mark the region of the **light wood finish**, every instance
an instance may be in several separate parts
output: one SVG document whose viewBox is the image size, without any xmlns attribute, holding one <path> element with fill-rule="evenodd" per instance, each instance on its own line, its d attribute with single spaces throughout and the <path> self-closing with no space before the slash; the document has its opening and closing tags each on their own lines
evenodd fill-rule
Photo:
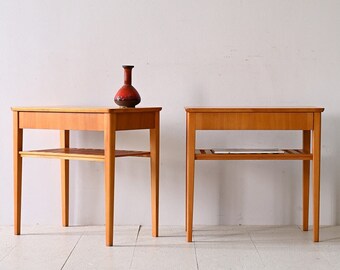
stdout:
<svg viewBox="0 0 340 270">
<path fill-rule="evenodd" d="M 55 112 L 68 113 L 108 113 L 114 110 L 120 110 L 118 109 L 113 109 L 105 107 L 66 107 L 68 106 L 62 107 L 44 107 L 38 106 L 40 107 L 11 107 L 12 111 L 25 112 L 50 112 L 57 113 Z"/>
<path fill-rule="evenodd" d="M 66 160 L 79 160 L 96 161 L 100 161 L 104 162 L 105 158 L 104 149 L 100 149 L 68 148 L 60 148 L 56 149 L 51 149 L 24 151 L 19 152 L 22 157 L 36 157 L 65 159 Z M 139 157 L 150 157 L 150 152 L 146 151 L 139 151 L 119 150 L 115 150 L 115 157 L 130 157 L 134 156 Z"/>
<path fill-rule="evenodd" d="M 142 108 L 114 108 L 92 107 L 85 108 L 79 107 L 12 107 L 13 115 L 14 168 L 14 230 L 15 234 L 20 234 L 21 220 L 21 200 L 22 178 L 22 157 L 56 158 L 61 160 L 61 182 L 62 204 L 62 222 L 63 226 L 69 226 L 69 160 L 87 160 L 104 162 L 105 172 L 105 199 L 106 245 L 111 246 L 113 242 L 114 208 L 114 192 L 115 158 L 131 156 L 140 157 L 149 157 L 151 160 L 151 182 L 152 226 L 152 232 L 153 236 L 158 236 L 159 188 L 159 121 L 160 107 Z M 60 148 L 56 149 L 32 150 L 23 150 L 23 129 L 51 129 L 60 130 Z M 150 151 L 118 150 L 115 149 L 115 141 L 116 131 L 125 130 L 135 130 L 138 129 L 150 129 Z M 104 132 L 104 149 L 82 149 L 70 148 L 70 130 L 95 130 Z"/>
<path fill-rule="evenodd" d="M 43 129 L 78 130 L 100 131 L 104 130 L 103 113 L 94 111 L 88 112 L 63 112 L 59 110 L 55 112 L 45 110 L 47 111 L 26 111 L 20 112 L 19 127 L 25 129 L 34 129 L 38 128 Z M 125 108 L 112 111 L 117 115 L 115 130 L 151 129 L 154 128 L 155 122 L 155 116 L 153 111 L 136 109 L 134 112 L 128 109 L 124 112 Z"/>
<path fill-rule="evenodd" d="M 104 130 L 103 114 L 99 113 L 66 113 L 58 112 L 54 113 L 50 112 L 20 112 L 19 127 L 25 129 L 48 129 L 71 130 L 87 130 L 100 131 Z"/>
<path fill-rule="evenodd" d="M 61 182 L 62 204 L 62 225 L 66 227 L 67 226 L 69 225 L 69 160 L 62 159 L 61 162 Z M 65 148 L 69 148 L 70 146 L 70 134 L 69 130 L 61 130 L 60 133 L 60 147 L 64 149 Z"/>
<path fill-rule="evenodd" d="M 162 109 L 159 107 L 155 107 L 133 108 L 119 108 L 97 107 L 70 107 L 67 106 L 63 107 L 11 107 L 12 111 L 25 112 L 51 112 L 55 113 L 59 112 L 66 113 L 113 113 L 117 114 L 122 113 L 150 112 L 154 112 Z"/>
<path fill-rule="evenodd" d="M 314 236 L 314 241 L 319 243 L 319 224 L 320 202 L 320 162 L 321 140 L 321 113 L 316 113 L 314 119 L 314 128 L 312 138 L 313 163 L 313 218 L 313 222 L 314 228 L 313 232 Z"/>
<path fill-rule="evenodd" d="M 307 160 L 303 160 L 303 164 L 302 173 L 303 177 L 302 186 L 303 195 L 302 193 L 303 216 L 303 229 L 304 231 L 308 231 L 309 216 L 309 193 L 310 179 L 310 162 Z M 304 130 L 303 133 L 303 151 L 307 153 L 310 153 L 310 143 L 311 131 L 309 130 Z"/>
<path fill-rule="evenodd" d="M 273 113 L 269 114 L 265 112 L 253 112 L 251 113 L 196 113 L 196 129 L 199 130 L 302 130 L 311 129 L 313 125 L 313 113 Z"/>
<path fill-rule="evenodd" d="M 19 153 L 23 147 L 23 130 L 19 128 L 19 112 L 13 112 L 13 154 L 14 184 L 14 235 L 20 235 L 21 231 L 21 226 L 20 228 L 21 220 L 21 203 L 22 201 L 21 197 L 22 191 L 22 158 Z"/>
<path fill-rule="evenodd" d="M 285 153 L 261 154 L 253 154 L 249 155 L 241 154 L 215 154 L 212 150 L 208 149 L 195 149 L 195 159 L 198 160 L 312 160 L 312 154 L 302 149 L 283 149 Z"/>
<path fill-rule="evenodd" d="M 195 154 L 196 132 L 195 122 L 196 114 L 187 114 L 186 129 L 186 140 L 187 144 L 186 149 L 186 169 L 187 167 L 186 176 L 186 219 L 187 239 L 188 243 L 192 241 L 193 214 L 194 190 L 194 183 L 195 161 Z"/>
<path fill-rule="evenodd" d="M 258 106 L 260 107 L 187 107 L 185 108 L 186 112 L 193 113 L 269 113 L 267 112 L 274 113 L 315 113 L 320 112 L 320 113 L 324 111 L 324 108 L 310 107 L 290 107 L 292 106 L 286 107 L 264 107 Z"/>
<path fill-rule="evenodd" d="M 116 130 L 122 130 L 141 129 L 151 129 L 155 128 L 155 123 L 156 121 L 154 112 L 140 112 L 136 113 L 131 112 L 127 113 L 123 113 L 117 114 L 116 126 Z M 131 117 L 131 114 L 133 114 L 133 117 Z"/>
<path fill-rule="evenodd" d="M 113 238 L 114 210 L 113 206 L 114 202 L 114 183 L 115 161 L 114 155 L 115 143 L 115 133 L 116 115 L 112 114 L 106 114 L 104 119 L 105 123 L 104 136 L 105 161 L 105 203 L 106 223 L 105 221 L 106 227 L 106 246 L 112 246 L 113 242 Z"/>
<path fill-rule="evenodd" d="M 152 175 L 151 178 L 151 198 L 152 220 L 152 235 L 157 238 L 158 234 L 159 214 L 159 152 L 160 136 L 159 131 L 160 127 L 159 112 L 155 116 L 155 127 L 152 129 L 150 129 L 150 153 L 151 157 L 150 162 Z"/>
<path fill-rule="evenodd" d="M 193 211 L 194 195 L 194 182 L 195 160 L 303 160 L 303 230 L 308 230 L 308 205 L 309 195 L 310 161 L 313 161 L 313 190 L 314 224 L 314 241 L 319 242 L 319 221 L 320 189 L 320 154 L 321 120 L 321 114 L 324 110 L 323 108 L 305 107 L 278 107 L 272 108 L 264 107 L 242 108 L 229 107 L 227 108 L 212 108 L 197 107 L 193 108 L 186 108 L 186 221 L 187 241 L 192 242 Z M 215 154 L 209 149 L 195 149 L 196 130 L 301 130 L 303 134 L 303 138 L 302 149 L 285 149 L 283 154 Z M 310 144 L 311 130 L 312 132 L 312 154 L 310 151 Z"/>
</svg>

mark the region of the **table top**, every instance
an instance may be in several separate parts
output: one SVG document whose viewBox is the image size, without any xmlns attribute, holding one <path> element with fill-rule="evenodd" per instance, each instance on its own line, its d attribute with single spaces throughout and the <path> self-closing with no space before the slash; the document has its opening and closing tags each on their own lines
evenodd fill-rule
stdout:
<svg viewBox="0 0 340 270">
<path fill-rule="evenodd" d="M 58 112 L 81 113 L 117 113 L 140 112 L 156 112 L 161 110 L 163 108 L 159 107 L 150 107 L 128 108 L 121 108 L 99 107 L 85 107 L 63 106 L 55 106 L 53 107 L 46 106 L 42 107 L 11 107 L 12 111 L 25 112 Z"/>
<path fill-rule="evenodd" d="M 319 112 L 323 112 L 325 108 L 317 107 L 185 107 L 186 112 L 197 113 L 262 113 L 270 113 L 304 113 L 313 112 L 311 113 Z"/>
</svg>

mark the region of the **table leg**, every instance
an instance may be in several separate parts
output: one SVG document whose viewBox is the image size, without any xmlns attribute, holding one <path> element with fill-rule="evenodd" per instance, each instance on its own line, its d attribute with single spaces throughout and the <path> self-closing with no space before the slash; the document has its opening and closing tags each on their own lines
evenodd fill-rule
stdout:
<svg viewBox="0 0 340 270">
<path fill-rule="evenodd" d="M 321 135 L 321 113 L 314 113 L 314 125 L 312 145 L 313 155 L 313 202 L 314 214 L 313 221 L 314 227 L 313 231 L 314 237 L 314 242 L 319 242 L 319 225 L 320 203 L 320 167 Z"/>
<path fill-rule="evenodd" d="M 193 215 L 194 195 L 194 181 L 195 159 L 195 121 L 194 116 L 187 112 L 186 142 L 187 140 L 186 151 L 186 218 L 187 240 L 188 242 L 192 242 Z"/>
<path fill-rule="evenodd" d="M 105 160 L 104 164 L 105 168 L 105 205 L 106 243 L 107 246 L 113 246 L 113 236 L 114 214 L 114 187 L 115 165 L 115 137 L 116 115 L 109 113 L 105 114 L 104 142 Z"/>
<path fill-rule="evenodd" d="M 186 167 L 185 169 L 186 173 L 185 190 L 185 230 L 187 233 L 187 228 L 188 218 L 187 220 L 188 212 L 187 213 L 188 206 L 187 201 L 188 201 L 187 197 L 188 191 L 188 180 L 187 176 L 188 166 L 187 158 L 188 154 L 188 131 L 186 131 Z"/>
<path fill-rule="evenodd" d="M 152 236 L 156 237 L 158 236 L 159 218 L 159 152 L 160 142 L 159 111 L 155 115 L 155 128 L 150 130 L 150 146 L 151 178 L 151 198 L 152 220 Z"/>
<path fill-rule="evenodd" d="M 61 163 L 61 182 L 62 204 L 62 225 L 66 227 L 69 226 L 69 160 L 63 160 L 62 158 Z M 61 130 L 60 133 L 60 144 L 61 148 L 69 148 L 70 144 L 70 140 L 69 137 L 70 131 L 68 130 Z"/>
<path fill-rule="evenodd" d="M 308 231 L 309 213 L 309 195 L 310 175 L 310 161 L 308 160 L 303 160 L 303 193 L 302 197 L 303 203 L 303 231 Z M 310 137 L 311 133 L 310 130 L 304 130 L 303 133 L 303 148 L 304 152 L 309 153 L 310 153 Z"/>
<path fill-rule="evenodd" d="M 22 151 L 23 145 L 23 129 L 19 128 L 19 112 L 13 112 L 13 148 L 14 170 L 14 235 L 20 235 L 21 231 L 21 216 L 22 184 L 22 158 L 18 151 Z"/>
</svg>

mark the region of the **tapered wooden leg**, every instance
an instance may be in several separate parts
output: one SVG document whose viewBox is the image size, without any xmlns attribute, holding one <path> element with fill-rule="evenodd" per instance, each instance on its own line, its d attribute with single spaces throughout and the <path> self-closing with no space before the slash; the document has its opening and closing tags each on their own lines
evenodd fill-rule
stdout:
<svg viewBox="0 0 340 270">
<path fill-rule="evenodd" d="M 115 164 L 115 115 L 108 112 L 105 116 L 104 142 L 105 160 L 105 208 L 106 230 L 106 246 L 113 246 L 113 236 L 114 214 L 114 186 Z"/>
<path fill-rule="evenodd" d="M 150 147 L 151 159 L 150 157 L 151 163 L 151 198 L 152 220 L 152 237 L 158 237 L 159 217 L 159 154 L 160 138 L 159 134 L 160 130 L 159 125 L 159 112 L 157 112 L 155 122 L 155 128 L 150 130 Z"/>
<path fill-rule="evenodd" d="M 188 223 L 187 216 L 187 212 L 188 206 L 187 204 L 188 198 L 187 194 L 188 190 L 188 176 L 187 178 L 188 165 L 187 165 L 188 163 L 186 159 L 186 173 L 185 190 L 185 230 L 187 233 L 187 221 Z M 186 158 L 187 160 L 188 152 L 187 154 L 188 142 L 188 135 L 186 131 Z"/>
<path fill-rule="evenodd" d="M 313 221 L 314 228 L 313 229 L 314 238 L 314 242 L 319 242 L 319 226 L 320 204 L 320 156 L 321 146 L 320 148 L 321 140 L 321 113 L 314 113 L 314 123 L 313 138 L 312 142 L 313 148 L 312 147 L 313 153 L 313 205 L 314 211 L 313 209 L 314 214 Z"/>
<path fill-rule="evenodd" d="M 66 227 L 69 226 L 69 160 L 61 160 L 61 182 L 62 204 L 62 225 Z M 69 148 L 70 144 L 69 133 L 71 133 L 67 130 L 61 130 L 60 133 L 60 144 L 61 148 Z"/>
<path fill-rule="evenodd" d="M 304 160 L 303 163 L 303 193 L 302 197 L 303 203 L 303 231 L 308 231 L 309 211 L 309 196 L 310 176 L 310 161 L 308 160 Z M 304 131 L 303 132 L 303 148 L 304 152 L 309 153 L 310 153 L 310 136 L 311 132 L 308 130 Z"/>
<path fill-rule="evenodd" d="M 186 147 L 185 148 L 185 155 L 186 159 L 185 166 L 185 230 L 187 233 L 188 229 L 188 176 L 187 178 L 188 170 L 188 122 L 187 124 L 187 128 L 185 136 L 186 137 L 185 142 Z M 187 122 L 188 120 L 188 115 L 187 117 Z"/>
<path fill-rule="evenodd" d="M 13 162 L 14 174 L 14 235 L 20 235 L 21 231 L 21 209 L 22 187 L 22 158 L 18 151 L 22 151 L 23 145 L 23 130 L 19 128 L 19 112 L 13 112 L 13 158 L 14 164 Z"/>
<path fill-rule="evenodd" d="M 186 153 L 186 208 L 187 206 L 186 213 L 186 218 L 187 240 L 188 242 L 192 242 L 193 217 L 194 195 L 194 181 L 195 159 L 195 122 L 194 115 L 187 113 L 187 120 L 186 134 L 187 138 Z"/>
</svg>

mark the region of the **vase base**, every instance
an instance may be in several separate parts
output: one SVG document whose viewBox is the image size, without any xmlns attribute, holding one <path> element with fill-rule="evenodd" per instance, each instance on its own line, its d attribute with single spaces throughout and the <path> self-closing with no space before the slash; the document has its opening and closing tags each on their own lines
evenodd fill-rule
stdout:
<svg viewBox="0 0 340 270">
<path fill-rule="evenodd" d="M 140 103 L 140 100 L 116 100 L 115 98 L 114 102 L 120 107 L 127 108 L 135 108 L 136 105 Z"/>
<path fill-rule="evenodd" d="M 131 108 L 135 108 L 135 106 L 119 106 L 118 108 L 122 109 Z"/>
</svg>

